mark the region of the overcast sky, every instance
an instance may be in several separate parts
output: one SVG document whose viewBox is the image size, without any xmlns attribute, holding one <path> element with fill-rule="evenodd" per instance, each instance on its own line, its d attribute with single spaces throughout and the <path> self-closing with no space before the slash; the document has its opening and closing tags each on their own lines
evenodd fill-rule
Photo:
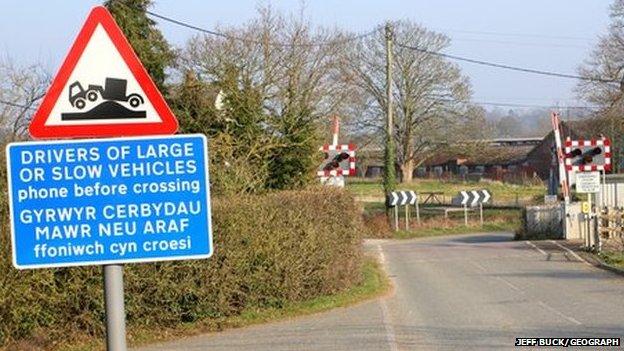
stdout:
<svg viewBox="0 0 624 351">
<path fill-rule="evenodd" d="M 471 58 L 543 70 L 575 74 L 578 66 L 587 56 L 598 35 L 605 33 L 608 23 L 609 0 L 404 0 L 365 1 L 349 0 L 315 0 L 305 3 L 305 12 L 314 24 L 337 27 L 355 32 L 365 32 L 389 19 L 409 19 L 449 35 L 452 39 L 452 46 L 444 52 Z M 97 5 L 102 1 L 78 0 L 0 0 L 0 54 L 23 64 L 42 62 L 51 71 L 55 73 L 92 6 Z M 540 76 L 461 63 L 464 72 L 470 77 L 474 87 L 474 100 L 526 104 L 564 104 L 578 105 L 573 92 L 574 80 Z M 255 16 L 257 6 L 268 2 L 236 0 L 219 1 L 193 0 L 157 0 L 152 11 L 210 29 L 218 25 L 234 25 L 243 23 Z M 196 32 L 164 22 L 159 22 L 159 26 L 167 39 L 174 45 L 181 45 Z M 298 12 L 302 2 L 298 0 L 273 0 L 268 3 L 285 12 Z"/>
</svg>

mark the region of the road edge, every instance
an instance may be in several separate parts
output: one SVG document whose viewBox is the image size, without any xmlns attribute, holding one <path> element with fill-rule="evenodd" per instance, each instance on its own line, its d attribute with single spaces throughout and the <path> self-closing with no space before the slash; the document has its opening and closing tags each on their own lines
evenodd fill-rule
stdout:
<svg viewBox="0 0 624 351">
<path fill-rule="evenodd" d="M 216 322 L 218 326 L 208 320 L 195 327 L 172 330 L 165 334 L 142 331 L 135 335 L 136 339 L 130 342 L 132 349 L 165 343 L 206 334 L 215 334 L 226 331 L 274 323 L 278 323 L 323 313 L 337 309 L 351 307 L 379 298 L 383 298 L 393 290 L 392 284 L 383 264 L 378 256 L 371 253 L 364 256 L 362 270 L 364 277 L 362 282 L 344 291 L 334 294 L 320 296 L 316 298 L 291 304 L 282 308 L 271 308 L 245 311 L 240 315 L 230 317 Z M 372 283 L 376 283 L 375 289 L 367 291 L 363 288 Z M 77 348 L 72 351 L 85 350 L 82 348 Z"/>
<path fill-rule="evenodd" d="M 608 264 L 602 260 L 599 256 L 593 253 L 582 250 L 580 250 L 576 247 L 571 246 L 569 243 L 564 240 L 560 240 L 558 241 L 554 241 L 562 246 L 566 249 L 571 251 L 580 256 L 584 262 L 593 266 L 613 273 L 624 277 L 624 269 L 619 268 Z"/>
</svg>

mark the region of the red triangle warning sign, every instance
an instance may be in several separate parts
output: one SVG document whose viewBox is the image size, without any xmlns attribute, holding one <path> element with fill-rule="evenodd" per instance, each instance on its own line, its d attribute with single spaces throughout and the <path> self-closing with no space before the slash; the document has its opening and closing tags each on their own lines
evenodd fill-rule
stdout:
<svg viewBox="0 0 624 351">
<path fill-rule="evenodd" d="M 178 126 L 177 121 L 161 94 L 111 15 L 104 7 L 95 7 L 90 13 L 60 69 L 47 92 L 29 127 L 30 134 L 35 138 L 113 137 L 121 136 L 167 134 L 174 134 Z"/>
</svg>

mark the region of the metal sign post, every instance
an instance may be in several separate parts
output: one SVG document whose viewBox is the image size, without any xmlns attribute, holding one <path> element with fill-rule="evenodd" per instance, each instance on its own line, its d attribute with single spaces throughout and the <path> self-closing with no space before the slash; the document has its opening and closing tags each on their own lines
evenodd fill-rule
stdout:
<svg viewBox="0 0 624 351">
<path fill-rule="evenodd" d="M 481 190 L 460 191 L 458 195 L 452 199 L 451 203 L 455 206 L 459 206 L 463 207 L 464 211 L 464 222 L 467 227 L 468 225 L 468 207 L 474 209 L 478 204 L 480 215 L 480 222 L 482 227 L 484 222 L 483 215 L 483 203 L 486 203 L 490 201 L 492 195 L 486 188 Z"/>
<path fill-rule="evenodd" d="M 589 211 L 587 215 L 587 246 L 591 251 L 592 243 L 591 229 L 592 211 L 593 213 L 591 194 L 587 193 L 587 199 Z"/>
<path fill-rule="evenodd" d="M 399 213 L 398 206 L 405 206 L 405 226 L 406 230 L 409 230 L 409 205 L 416 205 L 417 219 L 420 224 L 420 216 L 418 206 L 418 195 L 413 191 L 395 191 L 387 194 L 386 197 L 386 207 L 394 207 L 395 218 L 394 223 L 395 230 L 399 230 Z"/>
<path fill-rule="evenodd" d="M 112 351 L 126 351 L 122 263 L 197 259 L 208 258 L 213 252 L 209 193 L 207 139 L 202 135 L 166 136 L 12 143 L 7 146 L 7 160 L 13 265 L 19 269 L 27 269 L 92 265 L 103 266 L 107 335 L 107 344 Z M 145 168 L 177 163 L 182 166 L 172 168 L 170 173 L 153 174 Z M 75 235 L 65 237 L 62 243 L 55 237 L 60 225 L 74 229 Z M 65 155 L 73 155 L 66 150 L 83 150 L 89 162 L 79 163 Z M 55 159 L 32 164 L 34 155 L 46 153 L 64 155 Z M 59 214 L 45 219 L 28 218 L 25 214 L 36 212 Z M 127 220 L 127 212 L 132 211 L 143 211 L 140 219 Z M 176 188 L 161 189 L 163 184 L 179 184 Z M 66 169 L 64 173 L 52 179 L 56 169 Z M 27 189 L 49 189 L 47 194 Z M 154 153 L 158 150 L 170 150 L 167 155 Z M 73 215 L 60 219 L 63 212 Z M 114 209 L 125 209 L 126 215 Z"/>
<path fill-rule="evenodd" d="M 601 193 L 600 209 L 596 216 L 596 224 L 595 228 L 597 235 L 597 241 L 598 245 L 597 248 L 599 253 L 602 252 L 602 243 L 600 235 L 600 228 L 602 224 L 599 214 L 606 213 L 607 211 L 607 202 L 606 198 L 607 194 L 606 177 L 606 171 L 604 170 L 600 173 L 602 173 L 602 183 L 600 188 L 601 190 L 600 195 Z"/>
<path fill-rule="evenodd" d="M 601 214 L 607 211 L 605 198 L 607 194 L 606 189 L 606 170 L 599 171 L 599 176 L 600 180 L 599 185 L 600 188 L 599 192 L 592 194 L 587 194 L 590 196 L 600 196 L 600 201 L 596 200 L 595 203 L 596 210 L 592 213 L 595 221 L 594 229 L 595 247 L 596 252 L 598 253 L 602 252 L 602 243 L 600 235 L 601 221 Z"/>
<path fill-rule="evenodd" d="M 407 203 L 405 206 L 405 224 L 406 230 L 409 230 L 409 206 Z"/>
<path fill-rule="evenodd" d="M 479 203 L 480 217 L 480 225 L 482 226 L 484 225 L 483 210 L 483 203 Z"/>
<path fill-rule="evenodd" d="M 93 265 L 102 266 L 106 320 L 107 347 L 109 351 L 126 351 L 123 263 L 182 260 L 208 258 L 213 253 L 207 144 L 205 135 L 174 135 L 178 128 L 177 120 L 112 16 L 104 6 L 93 8 L 29 125 L 30 135 L 36 139 L 73 139 L 65 140 L 10 143 L 6 148 L 13 265 L 19 269 L 28 269 Z M 45 212 L 45 218 L 32 215 Z"/>
<path fill-rule="evenodd" d="M 591 249 L 592 245 L 597 252 L 599 249 L 599 234 L 596 229 L 592 239 L 592 219 L 595 218 L 594 213 L 594 209 L 592 203 L 592 196 L 600 192 L 601 190 L 601 176 L 600 172 L 595 171 L 593 172 L 580 172 L 576 174 L 576 189 L 577 193 L 583 193 L 587 194 L 587 199 L 589 211 L 587 215 L 587 227 L 586 244 L 588 249 Z"/>
<path fill-rule="evenodd" d="M 420 220 L 419 205 L 419 201 L 417 197 L 415 204 L 416 212 L 417 223 L 420 225 Z"/>
<path fill-rule="evenodd" d="M 127 351 L 126 341 L 125 318 L 124 293 L 123 278 L 123 265 L 103 265 L 104 285 L 104 292 L 106 319 L 106 343 L 108 351 Z"/>
<path fill-rule="evenodd" d="M 398 206 L 394 206 L 395 218 L 395 231 L 398 231 L 399 229 L 399 219 Z"/>
</svg>

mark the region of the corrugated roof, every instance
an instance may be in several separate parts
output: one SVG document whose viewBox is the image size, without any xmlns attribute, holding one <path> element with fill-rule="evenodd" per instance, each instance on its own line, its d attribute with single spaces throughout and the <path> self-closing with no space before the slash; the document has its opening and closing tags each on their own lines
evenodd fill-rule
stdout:
<svg viewBox="0 0 624 351">
<path fill-rule="evenodd" d="M 473 166 L 484 165 L 482 166 L 503 165 L 516 164 L 524 161 L 529 152 L 536 146 L 532 145 L 512 146 L 493 146 L 483 145 L 472 151 L 468 154 L 463 152 L 455 152 L 449 151 L 437 154 L 422 165 L 427 166 L 436 166 L 451 163 L 460 165 Z"/>
</svg>

